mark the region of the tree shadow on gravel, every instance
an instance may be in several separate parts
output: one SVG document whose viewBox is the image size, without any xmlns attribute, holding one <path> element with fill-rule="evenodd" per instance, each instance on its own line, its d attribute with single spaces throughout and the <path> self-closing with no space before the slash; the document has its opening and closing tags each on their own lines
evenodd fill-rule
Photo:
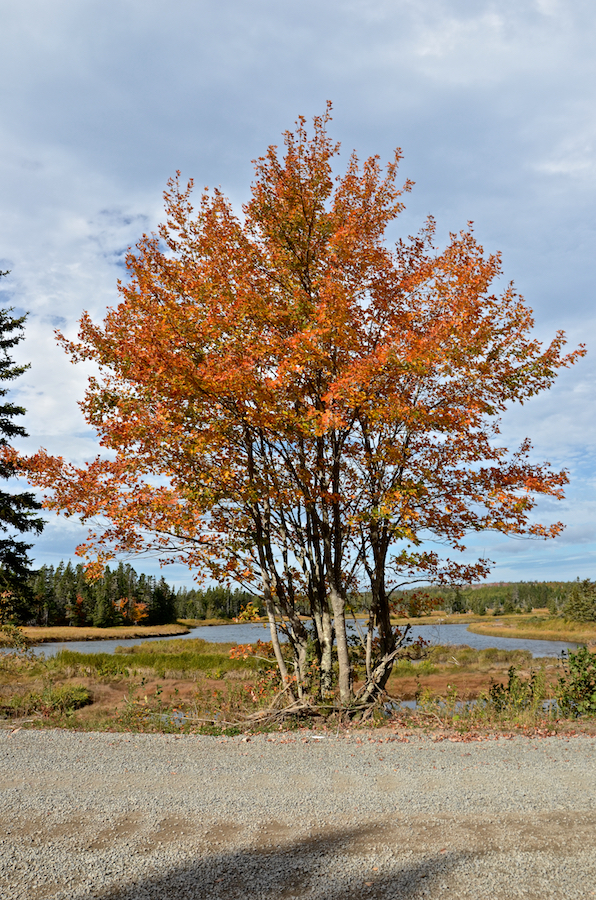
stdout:
<svg viewBox="0 0 596 900">
<path fill-rule="evenodd" d="M 325 900 L 420 900 L 424 897 L 442 897 L 441 883 L 462 857 L 461 853 L 443 853 L 406 863 L 393 860 L 387 865 L 377 861 L 378 871 L 374 871 L 370 857 L 375 852 L 353 848 L 364 840 L 373 845 L 378 833 L 373 825 L 325 831 L 325 836 L 315 836 L 273 847 L 246 846 L 241 849 L 207 855 L 195 860 L 191 859 L 160 874 L 153 874 L 142 880 L 93 892 L 91 896 L 100 900 L 221 900 L 296 900 L 303 897 Z"/>
</svg>

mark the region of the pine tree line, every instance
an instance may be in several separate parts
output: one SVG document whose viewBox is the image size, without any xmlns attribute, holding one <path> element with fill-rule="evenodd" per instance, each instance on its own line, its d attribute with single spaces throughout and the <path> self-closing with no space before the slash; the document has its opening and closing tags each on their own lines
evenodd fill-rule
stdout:
<svg viewBox="0 0 596 900">
<path fill-rule="evenodd" d="M 175 592 L 162 577 L 158 579 L 152 576 L 138 575 L 131 565 L 120 563 L 113 571 L 107 565 L 101 578 L 92 580 L 88 578 L 82 564 L 73 565 L 70 561 L 65 565 L 62 561 L 57 568 L 45 565 L 32 575 L 29 581 L 32 597 L 28 610 L 20 619 L 28 624 L 43 625 L 111 626 L 128 624 L 159 625 L 176 621 Z"/>
<path fill-rule="evenodd" d="M 427 594 L 435 600 L 437 609 L 443 610 L 447 613 L 464 613 L 468 611 L 483 616 L 489 612 L 494 615 L 521 613 L 530 613 L 536 609 L 548 608 L 551 615 L 562 615 L 568 618 L 575 618 L 569 611 L 568 598 L 575 589 L 576 582 L 518 582 L 520 583 L 491 584 L 474 587 L 453 585 L 448 587 L 426 587 L 418 589 L 421 595 Z M 404 591 L 396 594 L 396 599 L 400 599 L 408 615 L 414 616 L 418 615 L 415 608 L 417 591 Z"/>
<path fill-rule="evenodd" d="M 260 609 L 259 599 L 249 592 L 238 589 L 232 590 L 221 585 L 204 589 L 192 589 L 182 588 L 177 591 L 175 601 L 178 619 L 190 619 L 235 618 L 250 601 L 256 609 Z"/>
<path fill-rule="evenodd" d="M 30 601 L 19 617 L 20 622 L 33 625 L 66 625 L 106 627 L 131 624 L 152 625 L 168 624 L 179 619 L 234 618 L 247 603 L 256 599 L 249 593 L 218 586 L 204 589 L 172 588 L 164 579 L 137 573 L 131 565 L 120 563 L 113 571 L 107 565 L 101 578 L 89 580 L 81 563 L 74 566 L 70 561 L 65 565 L 62 561 L 58 567 L 43 566 L 29 578 Z"/>
</svg>

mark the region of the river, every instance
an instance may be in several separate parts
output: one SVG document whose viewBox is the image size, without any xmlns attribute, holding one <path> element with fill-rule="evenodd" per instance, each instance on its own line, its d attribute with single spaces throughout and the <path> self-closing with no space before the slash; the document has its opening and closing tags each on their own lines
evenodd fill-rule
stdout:
<svg viewBox="0 0 596 900">
<path fill-rule="evenodd" d="M 558 657 L 563 650 L 575 650 L 579 645 L 575 643 L 486 636 L 468 632 L 466 624 L 432 624 L 412 627 L 411 634 L 414 640 L 421 637 L 431 644 L 467 645 L 475 649 L 495 648 L 509 650 L 519 649 L 530 651 L 534 657 Z M 194 628 L 187 634 L 178 636 L 177 640 L 200 638 L 210 642 L 254 643 L 259 640 L 267 641 L 269 637 L 268 627 L 254 624 L 202 626 Z M 152 638 L 86 641 L 75 641 L 41 644 L 34 647 L 35 652 L 47 656 L 52 656 L 61 650 L 66 649 L 83 653 L 114 653 L 116 647 L 128 647 L 165 638 Z"/>
</svg>

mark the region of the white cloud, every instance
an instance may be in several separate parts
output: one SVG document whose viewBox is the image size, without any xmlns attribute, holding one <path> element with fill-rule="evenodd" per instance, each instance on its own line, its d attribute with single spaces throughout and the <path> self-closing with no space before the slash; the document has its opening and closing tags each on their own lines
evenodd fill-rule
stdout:
<svg viewBox="0 0 596 900">
<path fill-rule="evenodd" d="M 0 60 L 2 107 L 0 156 L 0 267 L 13 270 L 0 284 L 0 302 L 32 312 L 17 359 L 33 363 L 14 391 L 28 411 L 29 449 L 41 444 L 78 462 L 95 451 L 76 404 L 85 386 L 85 368 L 71 366 L 51 334 L 57 323 L 72 337 L 83 308 L 97 318 L 116 301 L 124 250 L 159 222 L 165 181 L 179 168 L 202 184 L 220 184 L 237 205 L 247 197 L 252 160 L 301 114 L 321 113 L 328 97 L 335 102 L 334 135 L 363 156 L 377 152 L 386 158 L 398 144 L 405 150 L 402 173 L 418 181 L 395 233 L 414 232 L 429 211 L 436 214 L 442 236 L 473 219 L 487 251 L 503 249 L 506 278 L 512 277 L 536 313 L 538 333 L 547 336 L 559 327 L 568 328 L 571 347 L 580 340 L 595 345 L 594 121 L 596 10 L 588 0 L 430 0 L 422 4 L 413 0 L 306 0 L 300 5 L 261 0 L 215 4 L 176 0 L 167 6 L 135 0 L 22 0 L 3 9 L 3 51 Z M 588 568 L 594 561 L 589 525 L 592 514 L 596 409 L 593 388 L 595 371 L 592 354 L 560 378 L 552 391 L 504 418 L 503 437 L 511 444 L 527 434 L 534 439 L 536 456 L 570 468 L 572 480 L 564 516 L 571 525 L 559 549 L 499 550 L 503 571 L 514 572 L 518 557 L 542 571 L 546 560 L 558 560 L 563 568 L 576 565 L 568 549 L 574 545 Z M 75 533 L 51 527 L 46 537 L 72 554 Z"/>
</svg>

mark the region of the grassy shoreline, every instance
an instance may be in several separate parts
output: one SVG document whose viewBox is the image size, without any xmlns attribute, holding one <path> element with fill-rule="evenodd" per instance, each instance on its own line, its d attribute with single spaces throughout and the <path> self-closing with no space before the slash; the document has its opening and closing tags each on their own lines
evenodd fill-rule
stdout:
<svg viewBox="0 0 596 900">
<path fill-rule="evenodd" d="M 190 629 L 186 624 L 169 624 L 158 626 L 138 626 L 96 627 L 87 626 L 83 627 L 71 626 L 24 626 L 21 630 L 30 643 L 34 645 L 51 642 L 85 641 L 157 637 L 172 637 L 188 633 Z"/>
<path fill-rule="evenodd" d="M 571 622 L 555 618 L 544 618 L 533 616 L 528 616 L 522 620 L 520 616 L 504 616 L 493 622 L 487 622 L 485 618 L 481 624 L 474 623 L 467 626 L 470 632 L 486 636 L 535 640 L 562 641 L 596 645 L 596 624 Z"/>
</svg>

